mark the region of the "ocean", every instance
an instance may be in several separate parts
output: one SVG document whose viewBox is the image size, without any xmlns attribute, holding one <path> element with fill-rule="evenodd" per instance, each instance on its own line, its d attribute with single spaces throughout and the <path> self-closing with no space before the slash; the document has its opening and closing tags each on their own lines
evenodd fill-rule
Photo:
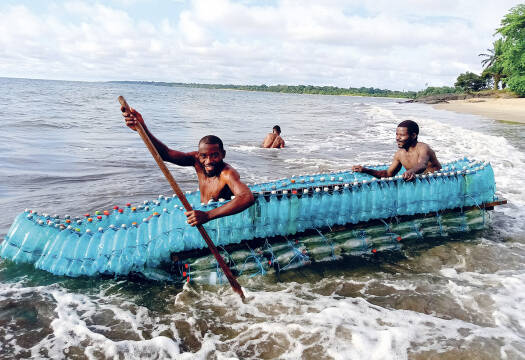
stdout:
<svg viewBox="0 0 525 360">
<path fill-rule="evenodd" d="M 0 142 L 0 233 L 2 240 L 16 215 L 27 208 L 41 212 L 76 215 L 156 198 L 159 194 L 172 195 L 172 191 L 138 135 L 125 126 L 116 97 L 123 95 L 130 105 L 142 113 L 152 133 L 175 150 L 194 151 L 200 138 L 211 133 L 223 138 L 227 161 L 239 171 L 242 180 L 249 184 L 302 174 L 344 170 L 355 164 L 389 163 L 395 150 L 395 129 L 400 120 L 413 119 L 420 125 L 420 140 L 429 144 L 442 162 L 465 157 L 490 161 L 494 169 L 498 196 L 510 202 L 490 213 L 491 225 L 483 231 L 410 245 L 379 261 L 338 262 L 286 272 L 278 279 L 270 275 L 239 279 L 248 300 L 244 303 L 228 286 L 189 284 L 182 286 L 125 277 L 70 278 L 55 276 L 27 265 L 17 265 L 0 260 L 0 358 L 181 359 L 521 359 L 525 358 L 525 125 L 439 110 L 425 104 L 401 104 L 399 99 L 231 91 L 132 84 L 72 82 L 0 78 L 0 113 L 3 121 Z M 183 190 L 195 190 L 198 183 L 193 169 L 168 165 Z M 278 123 L 287 147 L 281 150 L 259 148 L 266 134 Z"/>
</svg>

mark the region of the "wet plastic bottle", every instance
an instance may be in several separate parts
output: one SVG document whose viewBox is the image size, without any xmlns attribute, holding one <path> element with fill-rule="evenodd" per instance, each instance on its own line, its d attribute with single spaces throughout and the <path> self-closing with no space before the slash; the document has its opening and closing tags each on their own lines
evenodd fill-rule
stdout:
<svg viewBox="0 0 525 360">
<path fill-rule="evenodd" d="M 96 274 L 97 270 L 94 264 L 96 259 L 98 255 L 98 249 L 104 231 L 102 227 L 99 228 L 93 235 L 90 240 L 85 252 L 83 256 L 83 262 L 80 269 L 80 275 L 92 276 Z"/>
<path fill-rule="evenodd" d="M 80 237 L 77 241 L 72 252 L 71 260 L 64 274 L 68 276 L 75 277 L 81 275 L 81 269 L 84 263 L 84 255 L 90 242 L 92 238 L 92 234 L 91 230 L 87 229 Z"/>
<path fill-rule="evenodd" d="M 104 272 L 108 271 L 108 263 L 112 253 L 113 248 L 112 247 L 117 230 L 116 231 L 115 225 L 111 224 L 105 232 L 102 235 L 98 249 L 98 254 L 94 263 L 94 267 L 96 272 L 104 273 Z"/>
</svg>

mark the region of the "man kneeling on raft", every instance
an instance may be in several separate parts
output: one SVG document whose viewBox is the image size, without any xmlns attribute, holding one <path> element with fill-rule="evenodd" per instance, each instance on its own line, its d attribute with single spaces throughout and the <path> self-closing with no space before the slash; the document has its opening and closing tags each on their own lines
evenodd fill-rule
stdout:
<svg viewBox="0 0 525 360">
<path fill-rule="evenodd" d="M 407 170 L 402 174 L 405 181 L 413 180 L 416 174 L 433 172 L 441 169 L 441 165 L 437 159 L 434 151 L 426 144 L 418 141 L 419 126 L 414 121 L 406 120 L 399 124 L 396 130 L 396 140 L 399 150 L 395 153 L 391 166 L 386 170 L 376 170 L 365 168 L 360 165 L 353 166 L 352 170 L 356 172 L 360 172 L 368 174 L 378 178 L 389 177 L 395 176 L 400 170 L 402 166 Z"/>
<path fill-rule="evenodd" d="M 220 198 L 228 199 L 234 194 L 234 199 L 224 205 L 208 211 L 191 210 L 185 213 L 188 223 L 192 226 L 203 224 L 214 219 L 239 213 L 252 205 L 254 200 L 251 190 L 240 179 L 238 172 L 231 166 L 223 161 L 226 153 L 221 139 L 213 135 L 204 136 L 199 142 L 197 151 L 185 153 L 171 149 L 153 136 L 146 126 L 140 113 L 133 109 L 128 113 L 122 108 L 123 115 L 128 127 L 136 131 L 136 125 L 139 121 L 164 161 L 170 162 L 180 166 L 193 166 L 197 174 L 201 196 L 201 202 L 206 203 L 210 200 L 216 201 Z"/>
</svg>

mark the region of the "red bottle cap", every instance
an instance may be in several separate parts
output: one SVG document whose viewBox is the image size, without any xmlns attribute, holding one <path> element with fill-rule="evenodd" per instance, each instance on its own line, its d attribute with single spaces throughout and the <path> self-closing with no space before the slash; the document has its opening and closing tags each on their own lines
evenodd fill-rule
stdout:
<svg viewBox="0 0 525 360">
<path fill-rule="evenodd" d="M 123 209 L 118 209 L 119 214 L 120 213 L 123 213 Z"/>
<path fill-rule="evenodd" d="M 102 216 L 98 215 L 97 218 L 99 220 L 103 219 L 102 218 Z"/>
<path fill-rule="evenodd" d="M 90 217 L 88 217 L 87 221 L 90 222 L 92 222 L 93 219 Z"/>
<path fill-rule="evenodd" d="M 109 216 L 110 212 L 109 214 L 109 211 L 105 210 L 104 213 L 104 215 Z"/>
<path fill-rule="evenodd" d="M 401 236 L 398 236 L 396 239 L 398 242 L 402 240 Z"/>
<path fill-rule="evenodd" d="M 87 213 L 83 216 L 88 217 L 91 215 L 88 213 Z"/>
<path fill-rule="evenodd" d="M 131 203 L 126 203 L 126 206 L 129 207 L 131 206 Z"/>
<path fill-rule="evenodd" d="M 372 253 L 375 253 L 373 254 L 377 253 L 377 250 L 376 249 L 372 249 Z"/>
<path fill-rule="evenodd" d="M 118 206 L 114 206 L 113 209 L 116 210 L 120 208 Z"/>
<path fill-rule="evenodd" d="M 184 264 L 185 268 L 188 269 L 188 264 Z"/>
<path fill-rule="evenodd" d="M 186 271 L 183 272 L 183 277 L 186 277 L 187 275 Z"/>
</svg>

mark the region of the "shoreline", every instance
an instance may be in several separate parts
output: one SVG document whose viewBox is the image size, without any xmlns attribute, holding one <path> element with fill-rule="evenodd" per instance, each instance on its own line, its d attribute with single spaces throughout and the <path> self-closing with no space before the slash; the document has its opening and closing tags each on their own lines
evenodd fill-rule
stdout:
<svg viewBox="0 0 525 360">
<path fill-rule="evenodd" d="M 470 98 L 472 99 L 460 100 L 451 100 L 445 103 L 432 104 L 434 109 L 452 111 L 458 113 L 464 113 L 483 116 L 494 120 L 501 121 L 525 124 L 525 98 Z"/>
</svg>

